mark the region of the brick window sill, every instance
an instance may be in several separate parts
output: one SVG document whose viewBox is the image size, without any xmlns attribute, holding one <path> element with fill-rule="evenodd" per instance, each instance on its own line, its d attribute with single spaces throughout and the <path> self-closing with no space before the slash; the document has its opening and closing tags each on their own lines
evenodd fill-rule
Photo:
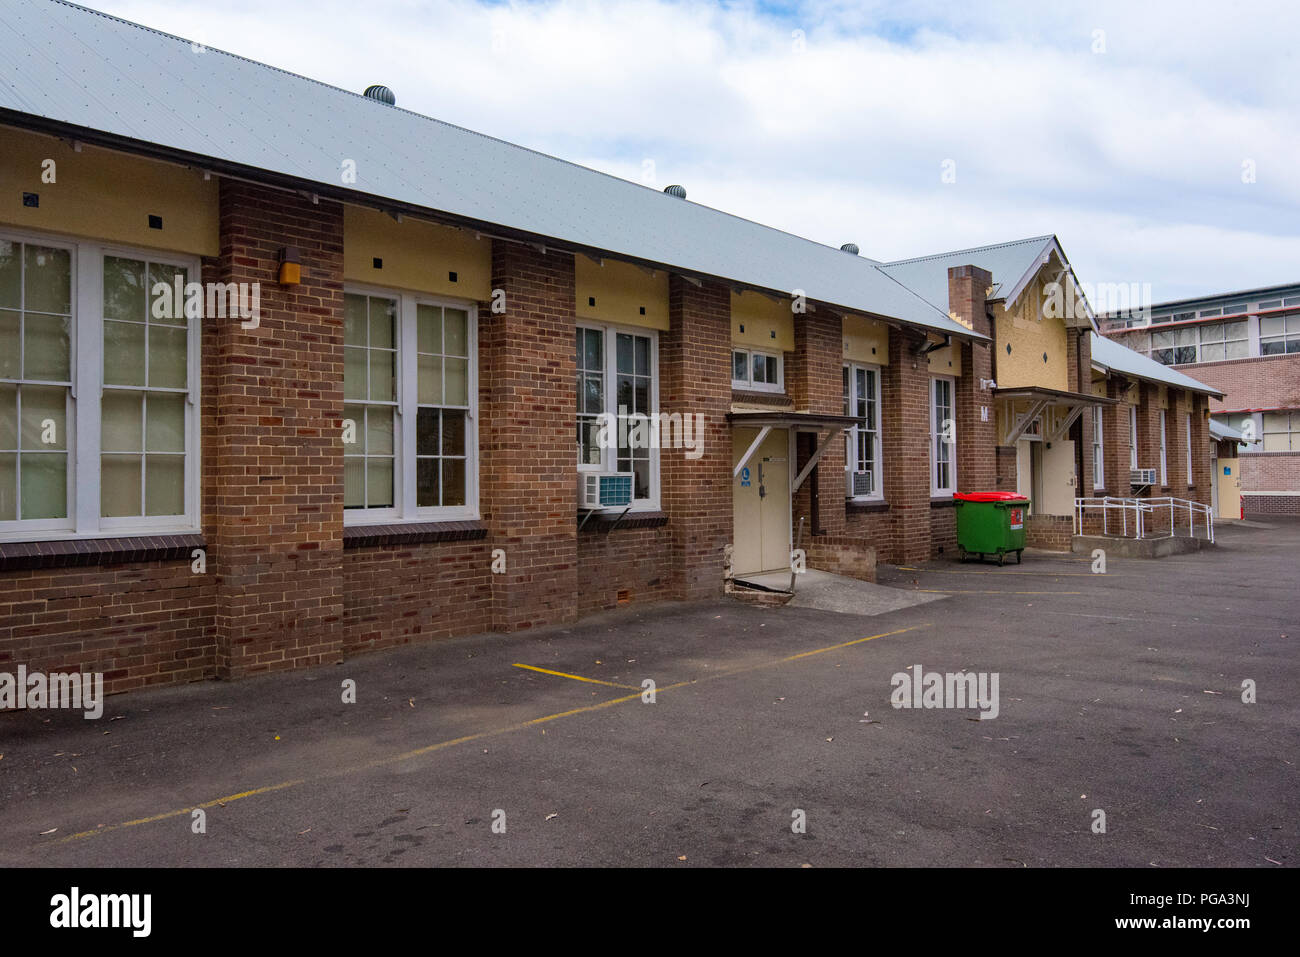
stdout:
<svg viewBox="0 0 1300 957">
<path fill-rule="evenodd" d="M 582 528 L 582 534 L 595 533 L 609 533 L 617 524 L 617 530 L 655 528 L 667 525 L 670 517 L 660 510 L 651 512 L 629 512 L 620 522 L 618 514 L 593 514 Z M 581 523 L 584 515 L 578 514 L 577 521 Z"/>
<path fill-rule="evenodd" d="M 345 526 L 343 533 L 343 545 L 344 549 L 383 546 L 478 540 L 487 537 L 487 527 L 480 521 L 468 520 L 464 521 L 428 522 Z"/>
<path fill-rule="evenodd" d="M 930 501 L 931 508 L 951 508 L 955 507 L 955 500 L 950 497 L 946 498 L 936 498 L 932 497 Z"/>
<path fill-rule="evenodd" d="M 793 398 L 784 392 L 773 392 L 737 389 L 733 387 L 732 392 L 732 401 L 753 404 L 762 404 L 785 407 L 793 407 Z"/>
<path fill-rule="evenodd" d="M 850 514 L 861 514 L 882 513 L 890 511 L 890 505 L 884 501 L 865 501 L 859 502 L 851 500 L 846 500 L 846 512 Z"/>
<path fill-rule="evenodd" d="M 72 539 L 26 542 L 0 543 L 0 571 L 93 566 L 175 560 L 191 561 L 193 549 L 207 547 L 203 534 L 189 534 L 130 536 L 86 539 Z"/>
</svg>

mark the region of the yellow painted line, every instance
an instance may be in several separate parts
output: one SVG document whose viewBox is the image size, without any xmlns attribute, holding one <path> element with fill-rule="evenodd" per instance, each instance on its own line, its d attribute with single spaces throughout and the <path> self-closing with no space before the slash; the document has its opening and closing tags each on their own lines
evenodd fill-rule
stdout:
<svg viewBox="0 0 1300 957">
<path fill-rule="evenodd" d="M 197 805 L 116 824 L 103 826 L 89 831 L 84 831 L 57 839 L 50 843 L 65 843 L 82 838 L 101 834 L 109 831 L 151 823 L 192 813 L 197 808 L 205 809 L 228 804 L 241 799 L 282 790 L 302 784 L 307 779 L 297 779 L 259 788 L 244 791 Z"/>
<path fill-rule="evenodd" d="M 1067 591 L 1013 591 L 991 590 L 966 590 L 944 589 L 913 589 L 921 592 L 943 594 L 1004 594 L 1027 595 L 1081 595 L 1081 592 Z"/>
<path fill-rule="evenodd" d="M 635 693 L 561 712 L 440 742 L 354 766 L 342 768 L 319 775 L 311 780 L 324 780 L 347 775 L 359 771 L 408 760 L 459 745 L 505 734 L 569 717 L 597 711 L 641 698 L 643 693 L 639 688 Z M 655 688 L 656 694 L 681 688 L 693 684 L 732 676 L 846 648 L 876 639 L 930 627 L 932 623 L 924 623 L 784 657 Z M 187 807 L 112 825 L 103 826 L 57 839 L 48 843 L 64 843 L 95 836 L 115 830 L 152 823 L 193 813 L 194 807 Z M 298 779 L 244 791 L 194 806 L 206 809 L 249 797 L 271 793 L 306 783 L 307 779 Z M 577 677 L 558 672 L 546 672 L 567 677 Z M 600 684 L 609 683 L 578 678 Z"/>
<path fill-rule="evenodd" d="M 999 566 L 996 571 L 992 568 L 982 571 L 970 569 L 964 570 L 929 569 L 912 569 L 932 573 L 951 575 L 995 575 L 1000 577 L 1007 576 L 1068 577 L 1094 577 L 1093 573 L 1039 571 L 1027 570 L 1019 571 Z"/>
<path fill-rule="evenodd" d="M 513 667 L 524 669 L 545 674 L 567 678 L 578 681 L 603 685 L 617 688 L 639 690 L 638 686 L 615 683 L 558 671 L 551 670 L 520 663 L 514 663 Z"/>
</svg>

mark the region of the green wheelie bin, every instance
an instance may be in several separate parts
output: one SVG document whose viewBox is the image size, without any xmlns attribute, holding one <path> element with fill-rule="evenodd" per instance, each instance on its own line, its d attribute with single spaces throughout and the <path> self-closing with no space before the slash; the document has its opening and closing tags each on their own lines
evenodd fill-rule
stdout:
<svg viewBox="0 0 1300 957">
<path fill-rule="evenodd" d="M 1031 502 L 1026 496 L 1012 492 L 954 493 L 958 549 L 961 561 L 965 562 L 970 555 L 995 555 L 999 565 L 1003 565 L 1006 555 L 1014 552 L 1019 565 L 1025 544 L 1025 517 Z"/>
</svg>

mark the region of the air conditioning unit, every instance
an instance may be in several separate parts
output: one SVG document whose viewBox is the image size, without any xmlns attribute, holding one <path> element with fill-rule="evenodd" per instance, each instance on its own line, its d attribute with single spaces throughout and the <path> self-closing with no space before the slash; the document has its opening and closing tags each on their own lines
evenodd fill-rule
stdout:
<svg viewBox="0 0 1300 957">
<path fill-rule="evenodd" d="M 580 475 L 580 507 L 584 509 L 595 509 L 627 506 L 631 504 L 633 495 L 633 472 L 587 472 Z"/>
<path fill-rule="evenodd" d="M 873 484 L 874 476 L 871 471 L 855 471 L 851 473 L 851 495 L 855 497 L 869 495 L 874 491 Z"/>
<path fill-rule="evenodd" d="M 1156 469 L 1133 469 L 1131 472 L 1131 486 L 1135 487 L 1142 486 L 1153 486 L 1156 482 Z"/>
</svg>

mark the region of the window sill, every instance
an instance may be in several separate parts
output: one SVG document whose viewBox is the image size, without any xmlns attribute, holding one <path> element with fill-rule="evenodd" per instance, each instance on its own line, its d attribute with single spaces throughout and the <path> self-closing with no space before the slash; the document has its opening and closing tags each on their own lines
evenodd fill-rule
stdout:
<svg viewBox="0 0 1300 957">
<path fill-rule="evenodd" d="M 630 511 L 620 522 L 619 513 L 596 513 L 591 515 L 582 529 L 582 533 L 610 532 L 616 524 L 618 529 L 638 529 L 662 527 L 668 524 L 669 516 L 661 511 Z M 583 520 L 583 514 L 579 513 L 576 518 L 580 524 Z"/>
<path fill-rule="evenodd" d="M 343 533 L 343 545 L 344 549 L 397 545 L 477 540 L 485 538 L 488 532 L 487 528 L 482 522 L 474 520 L 456 521 L 401 523 L 345 526 Z"/>
<path fill-rule="evenodd" d="M 865 514 L 874 513 L 882 513 L 890 510 L 890 506 L 886 501 L 880 500 L 862 500 L 846 499 L 846 512 L 851 513 Z"/>
<path fill-rule="evenodd" d="M 0 571 L 88 566 L 175 560 L 191 561 L 193 549 L 207 547 L 203 534 L 188 534 L 163 534 L 0 543 Z"/>
<path fill-rule="evenodd" d="M 793 407 L 793 398 L 780 389 L 772 391 L 738 388 L 733 383 L 732 394 L 732 401 Z"/>
<path fill-rule="evenodd" d="M 949 497 L 931 497 L 930 504 L 930 508 L 951 508 L 955 507 L 955 501 L 949 493 Z"/>
</svg>

